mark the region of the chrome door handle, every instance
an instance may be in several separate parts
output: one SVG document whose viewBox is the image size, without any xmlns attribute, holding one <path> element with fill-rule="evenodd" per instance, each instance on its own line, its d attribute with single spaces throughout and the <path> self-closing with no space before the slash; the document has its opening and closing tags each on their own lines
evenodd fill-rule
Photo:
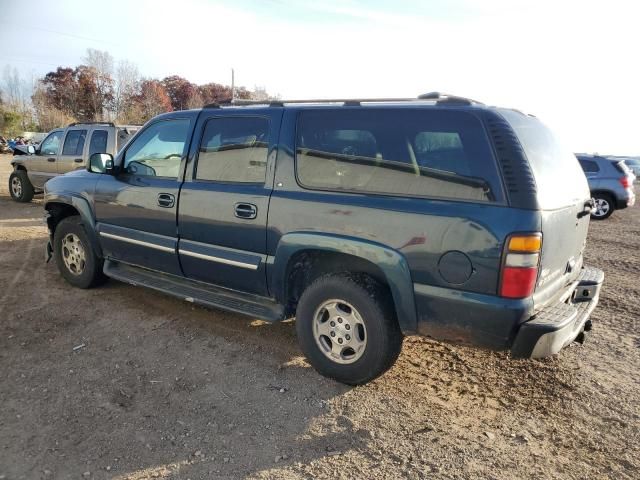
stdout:
<svg viewBox="0 0 640 480">
<path fill-rule="evenodd" d="M 83 161 L 83 159 L 81 158 L 78 158 L 74 159 L 74 162 L 77 163 L 82 163 Z"/>
<path fill-rule="evenodd" d="M 175 204 L 175 198 L 173 194 L 164 193 L 160 193 L 157 198 L 157 202 L 160 207 L 167 208 L 172 208 Z"/>
<path fill-rule="evenodd" d="M 247 203 L 237 203 L 234 208 L 234 212 L 236 217 L 246 219 L 255 219 L 257 216 L 257 208 L 255 205 Z"/>
<path fill-rule="evenodd" d="M 54 162 L 57 160 L 54 158 L 47 158 L 47 161 L 50 162 Z"/>
</svg>

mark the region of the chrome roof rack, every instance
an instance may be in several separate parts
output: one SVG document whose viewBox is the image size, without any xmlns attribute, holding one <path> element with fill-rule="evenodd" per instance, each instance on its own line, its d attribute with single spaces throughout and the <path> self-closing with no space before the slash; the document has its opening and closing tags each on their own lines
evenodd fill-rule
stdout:
<svg viewBox="0 0 640 480">
<path fill-rule="evenodd" d="M 68 127 L 71 127 L 81 125 L 100 125 L 115 126 L 113 122 L 92 121 L 89 121 L 85 122 L 74 122 L 69 124 Z"/>
<path fill-rule="evenodd" d="M 431 92 L 417 96 L 416 98 L 359 98 L 317 99 L 296 99 L 292 100 L 288 99 L 256 100 L 234 99 L 228 99 L 215 103 L 207 104 L 202 108 L 219 108 L 229 106 L 249 106 L 266 105 L 274 107 L 281 107 L 287 104 L 316 104 L 341 103 L 345 106 L 359 106 L 363 103 L 394 103 L 424 101 L 435 101 L 436 104 L 468 105 L 477 104 L 483 105 L 482 103 L 468 98 L 437 92 Z"/>
</svg>

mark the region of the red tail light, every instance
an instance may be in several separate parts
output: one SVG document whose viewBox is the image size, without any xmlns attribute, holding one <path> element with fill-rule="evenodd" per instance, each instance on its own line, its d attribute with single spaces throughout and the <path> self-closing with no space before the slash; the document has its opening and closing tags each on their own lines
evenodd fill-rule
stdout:
<svg viewBox="0 0 640 480">
<path fill-rule="evenodd" d="M 620 182 L 623 187 L 624 188 L 626 189 L 630 187 L 631 183 L 629 177 L 625 176 L 619 179 Z"/>
<path fill-rule="evenodd" d="M 500 296 L 507 298 L 525 298 L 533 294 L 538 274 L 538 269 L 542 240 L 541 234 L 535 233 L 536 234 L 518 235 L 513 235 L 508 238 L 505 247 L 504 263 L 502 268 L 499 291 Z"/>
<path fill-rule="evenodd" d="M 500 296 L 508 298 L 525 298 L 529 296 L 533 293 L 537 277 L 538 269 L 537 267 L 522 268 L 510 267 L 504 267 L 502 274 L 502 278 Z"/>
</svg>

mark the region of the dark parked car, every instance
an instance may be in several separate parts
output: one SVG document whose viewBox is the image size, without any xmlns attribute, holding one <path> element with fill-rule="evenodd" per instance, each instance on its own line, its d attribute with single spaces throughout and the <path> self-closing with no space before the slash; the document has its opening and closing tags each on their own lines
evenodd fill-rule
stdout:
<svg viewBox="0 0 640 480">
<path fill-rule="evenodd" d="M 594 203 L 591 215 L 593 219 L 602 220 L 607 218 L 617 209 L 623 209 L 635 204 L 634 182 L 635 177 L 630 169 L 623 160 L 596 155 L 590 155 L 578 154 L 577 158 L 588 180 L 589 186 Z"/>
<path fill-rule="evenodd" d="M 240 106 L 210 105 L 202 109 L 166 113 L 148 122 L 115 158 L 107 154 L 93 154 L 87 171 L 78 171 L 49 180 L 45 186 L 45 206 L 50 238 L 48 247 L 65 279 L 74 286 L 87 289 L 108 277 L 161 291 L 192 302 L 242 313 L 274 322 L 295 316 L 300 345 L 312 365 L 322 374 L 352 385 L 368 382 L 392 366 L 400 352 L 403 336 L 418 333 L 441 339 L 466 342 L 494 349 L 510 349 L 512 357 L 542 357 L 554 354 L 574 340 L 582 341 L 591 324 L 589 315 L 597 303 L 604 273 L 582 265 L 592 199 L 575 155 L 561 149 L 548 129 L 538 119 L 513 110 L 490 107 L 459 97 L 429 94 L 418 99 L 305 101 Z"/>
</svg>

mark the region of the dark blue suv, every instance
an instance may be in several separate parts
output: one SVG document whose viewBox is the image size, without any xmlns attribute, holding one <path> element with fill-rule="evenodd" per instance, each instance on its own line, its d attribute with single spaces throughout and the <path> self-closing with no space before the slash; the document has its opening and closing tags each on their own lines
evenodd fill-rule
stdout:
<svg viewBox="0 0 640 480">
<path fill-rule="evenodd" d="M 592 200 L 586 180 L 573 153 L 562 150 L 551 132 L 537 119 L 514 110 L 489 107 L 461 97 L 429 94 L 416 99 L 304 101 L 243 105 L 209 105 L 201 109 L 163 114 L 149 121 L 115 157 L 94 153 L 87 168 L 47 181 L 44 202 L 51 239 L 47 248 L 67 282 L 84 289 L 98 284 L 106 277 L 153 288 L 202 305 L 239 312 L 271 322 L 295 316 L 300 345 L 312 365 L 322 374 L 352 385 L 367 382 L 391 367 L 400 352 L 403 335 L 418 334 L 496 349 L 510 349 L 512 357 L 542 357 L 553 354 L 575 340 L 581 341 L 591 326 L 588 316 L 596 305 L 604 273 L 582 265 Z"/>
</svg>

